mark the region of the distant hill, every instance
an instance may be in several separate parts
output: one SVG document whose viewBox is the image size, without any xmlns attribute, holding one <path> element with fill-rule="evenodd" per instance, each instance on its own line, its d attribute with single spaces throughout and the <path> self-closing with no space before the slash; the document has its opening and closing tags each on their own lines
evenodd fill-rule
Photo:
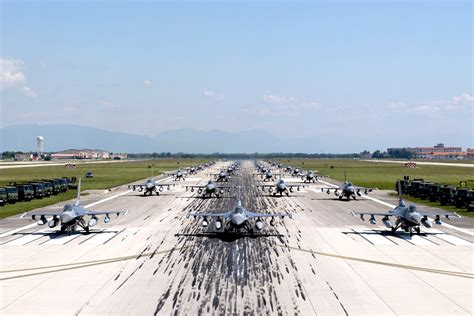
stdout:
<svg viewBox="0 0 474 316">
<path fill-rule="evenodd" d="M 262 129 L 255 129 L 235 133 L 218 130 L 202 131 L 191 129 L 182 129 L 166 131 L 153 137 L 104 130 L 96 128 L 73 125 L 13 125 L 0 129 L 0 151 L 31 151 L 35 149 L 36 143 L 36 136 L 40 135 L 44 137 L 44 151 L 57 151 L 72 148 L 98 148 L 114 152 L 126 152 L 130 153 L 149 152 L 173 152 L 206 153 L 220 152 L 227 153 L 243 152 L 247 153 L 260 152 L 270 152 L 291 151 L 292 144 L 282 141 L 277 137 Z"/>
</svg>

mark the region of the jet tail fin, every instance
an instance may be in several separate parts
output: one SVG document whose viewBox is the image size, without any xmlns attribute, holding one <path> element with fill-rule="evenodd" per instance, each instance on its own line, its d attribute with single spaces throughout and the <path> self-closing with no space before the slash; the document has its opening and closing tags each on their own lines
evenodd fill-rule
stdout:
<svg viewBox="0 0 474 316">
<path fill-rule="evenodd" d="M 77 196 L 75 204 L 75 206 L 79 206 L 80 205 L 80 201 L 81 187 L 81 178 L 79 178 L 78 186 L 77 191 Z"/>
<path fill-rule="evenodd" d="M 406 205 L 403 199 L 402 193 L 401 182 L 399 178 L 397 181 L 398 194 L 399 198 L 399 206 L 403 207 L 407 206 Z"/>
<path fill-rule="evenodd" d="M 347 171 L 344 171 L 345 181 L 346 183 L 347 181 Z"/>
</svg>

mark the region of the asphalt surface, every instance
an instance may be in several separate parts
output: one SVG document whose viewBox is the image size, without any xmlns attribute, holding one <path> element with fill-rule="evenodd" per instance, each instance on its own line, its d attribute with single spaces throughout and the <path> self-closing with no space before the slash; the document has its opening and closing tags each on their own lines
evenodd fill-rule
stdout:
<svg viewBox="0 0 474 316">
<path fill-rule="evenodd" d="M 129 209 L 128 216 L 114 217 L 108 225 L 101 221 L 89 234 L 79 231 L 69 236 L 43 226 L 39 226 L 17 216 L 0 221 L 0 313 L 5 314 L 138 314 L 142 315 L 261 314 L 341 315 L 350 314 L 439 314 L 473 314 L 473 222 L 470 218 L 459 223 L 452 221 L 453 228 L 437 226 L 432 229 L 422 229 L 422 235 L 410 237 L 407 233 L 390 234 L 380 222 L 374 226 L 350 215 L 351 210 L 386 210 L 390 208 L 380 203 L 396 204 L 396 200 L 384 192 L 375 192 L 369 196 L 378 201 L 362 198 L 351 202 L 339 201 L 335 196 L 320 192 L 321 183 L 311 183 L 308 187 L 284 197 L 273 197 L 253 187 L 260 181 L 253 173 L 253 162 L 245 161 L 237 175 L 231 178 L 231 184 L 242 186 L 242 204 L 249 210 L 265 212 L 292 212 L 294 219 L 277 219 L 274 227 L 268 219 L 263 230 L 236 234 L 225 234 L 215 230 L 212 224 L 206 228 L 201 227 L 200 220 L 186 217 L 187 212 L 232 210 L 235 204 L 235 191 L 219 199 L 201 199 L 196 192 L 184 191 L 185 184 L 206 184 L 210 170 L 191 175 L 183 182 L 158 196 L 145 197 L 124 187 L 108 192 L 93 192 L 82 199 L 92 210 Z M 284 177 L 290 183 L 299 183 L 299 179 Z M 219 162 L 214 171 L 226 164 Z"/>
</svg>

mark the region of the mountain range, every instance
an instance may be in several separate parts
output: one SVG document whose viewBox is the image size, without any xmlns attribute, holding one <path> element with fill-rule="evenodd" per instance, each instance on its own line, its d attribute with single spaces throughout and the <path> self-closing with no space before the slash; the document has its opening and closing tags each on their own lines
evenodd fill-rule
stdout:
<svg viewBox="0 0 474 316">
<path fill-rule="evenodd" d="M 219 152 L 223 153 L 286 152 L 309 152 L 313 148 L 305 148 L 306 141 L 291 141 L 283 140 L 263 129 L 255 129 L 239 132 L 231 132 L 219 130 L 202 131 L 188 128 L 167 131 L 154 136 L 145 136 L 75 125 L 35 125 L 13 125 L 0 128 L 0 151 L 35 151 L 36 145 L 36 137 L 40 135 L 44 137 L 44 151 L 51 152 L 72 148 L 95 148 L 115 152 L 139 153 L 146 152 L 176 152 L 199 153 L 210 153 Z"/>
</svg>

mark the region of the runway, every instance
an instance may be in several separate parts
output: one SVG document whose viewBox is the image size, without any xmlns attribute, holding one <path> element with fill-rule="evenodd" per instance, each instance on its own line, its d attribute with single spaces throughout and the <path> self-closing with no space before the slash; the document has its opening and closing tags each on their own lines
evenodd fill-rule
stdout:
<svg viewBox="0 0 474 316">
<path fill-rule="evenodd" d="M 323 183 L 315 183 L 286 197 L 273 197 L 253 187 L 260 180 L 253 176 L 253 162 L 244 161 L 238 174 L 231 179 L 231 183 L 242 186 L 242 203 L 249 210 L 269 212 L 292 212 L 294 219 L 277 219 L 274 227 L 267 220 L 264 229 L 244 236 L 218 234 L 212 227 L 202 228 L 199 221 L 186 217 L 187 212 L 232 210 L 235 193 L 227 193 L 221 199 L 201 199 L 196 192 L 185 191 L 184 185 L 207 183 L 209 170 L 203 171 L 158 196 L 145 197 L 124 187 L 106 194 L 91 194 L 83 197 L 83 204 L 94 210 L 129 209 L 128 215 L 112 219 L 109 224 L 100 223 L 88 234 L 76 232 L 69 236 L 43 226 L 31 225 L 27 219 L 9 218 L 0 221 L 0 314 L 138 314 L 143 315 L 260 314 L 343 315 L 392 314 L 473 315 L 473 220 L 463 218 L 461 229 L 438 226 L 411 237 L 405 233 L 390 234 L 382 224 L 372 225 L 350 215 L 352 210 L 388 210 L 387 206 L 369 199 L 346 202 L 319 190 Z M 383 192 L 374 192 L 370 197 L 389 204 L 396 204 L 396 200 Z M 218 162 L 214 172 L 228 163 Z M 459 224 L 454 220 L 449 223 L 457 228 Z M 288 178 L 292 183 L 298 180 Z"/>
</svg>

